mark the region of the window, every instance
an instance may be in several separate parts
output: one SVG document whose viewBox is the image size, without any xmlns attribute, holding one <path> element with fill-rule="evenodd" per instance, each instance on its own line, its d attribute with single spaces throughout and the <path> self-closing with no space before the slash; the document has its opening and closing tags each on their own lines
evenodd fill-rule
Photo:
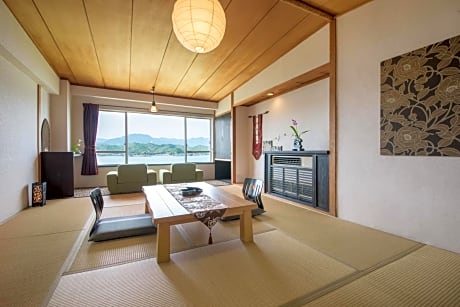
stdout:
<svg viewBox="0 0 460 307">
<path fill-rule="evenodd" d="M 108 165 L 144 163 L 151 164 L 165 164 L 185 162 L 212 162 L 211 147 L 211 117 L 195 117 L 171 115 L 162 115 L 127 112 L 100 111 L 96 144 L 97 157 L 99 166 Z"/>
<path fill-rule="evenodd" d="M 211 150 L 210 152 L 211 145 L 210 141 L 211 129 L 210 120 L 205 120 L 201 118 L 186 118 L 186 137 L 187 141 L 186 144 L 187 162 L 198 162 L 211 161 Z"/>
<path fill-rule="evenodd" d="M 100 111 L 99 114 L 97 135 L 96 142 L 96 149 L 98 165 L 110 165 L 125 164 L 125 130 L 125 113 Z"/>
</svg>

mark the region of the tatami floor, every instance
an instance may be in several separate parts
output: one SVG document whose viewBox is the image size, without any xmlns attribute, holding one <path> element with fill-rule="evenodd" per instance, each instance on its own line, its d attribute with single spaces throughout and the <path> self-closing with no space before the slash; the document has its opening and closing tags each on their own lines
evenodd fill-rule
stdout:
<svg viewBox="0 0 460 307">
<path fill-rule="evenodd" d="M 87 242 L 87 234 L 93 218 L 92 207 L 88 197 L 49 201 L 46 207 L 28 209 L 0 226 L 0 267 L 2 274 L 0 281 L 0 306 L 255 306 L 460 306 L 460 255 L 331 217 L 282 200 L 265 195 L 263 199 L 267 211 L 264 215 L 254 218 L 254 243 L 244 244 L 240 241 L 238 221 L 220 223 L 213 230 L 214 245 L 207 245 L 208 229 L 198 222 L 173 227 L 171 234 L 172 262 L 158 265 L 155 258 L 155 235 L 129 238 L 97 243 Z M 141 193 L 105 196 L 104 216 L 143 213 L 143 197 Z M 220 188 L 239 195 L 240 186 L 225 186 Z"/>
</svg>

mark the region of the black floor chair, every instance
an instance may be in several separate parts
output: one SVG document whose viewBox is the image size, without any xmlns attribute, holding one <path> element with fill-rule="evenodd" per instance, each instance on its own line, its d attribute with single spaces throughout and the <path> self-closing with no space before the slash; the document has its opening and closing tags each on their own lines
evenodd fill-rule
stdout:
<svg viewBox="0 0 460 307">
<path fill-rule="evenodd" d="M 153 224 L 151 215 L 147 214 L 143 214 L 119 217 L 107 218 L 100 219 L 101 217 L 104 205 L 104 201 L 101 192 L 99 188 L 95 188 L 90 193 L 90 197 L 96 213 L 96 218 L 89 237 L 89 241 L 102 241 L 126 237 L 149 234 L 156 233 L 156 228 Z"/>
<path fill-rule="evenodd" d="M 252 210 L 252 216 L 256 216 L 261 214 L 265 212 L 261 197 L 262 192 L 263 188 L 263 181 L 259 179 L 245 178 L 242 190 L 243 195 L 245 199 L 254 202 L 258 205 L 258 208 Z M 233 216 L 224 217 L 221 219 L 225 221 L 239 219 L 240 217 L 238 214 Z"/>
</svg>

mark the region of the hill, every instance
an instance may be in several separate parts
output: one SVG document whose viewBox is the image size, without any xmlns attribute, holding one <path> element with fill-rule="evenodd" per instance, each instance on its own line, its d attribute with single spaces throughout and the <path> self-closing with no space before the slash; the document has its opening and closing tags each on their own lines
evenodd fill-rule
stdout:
<svg viewBox="0 0 460 307">
<path fill-rule="evenodd" d="M 145 134 L 128 134 L 128 143 L 133 144 L 133 143 L 144 144 L 169 145 L 184 145 L 184 139 L 168 138 L 155 138 L 149 135 Z M 98 146 L 103 145 L 124 145 L 125 141 L 124 137 L 115 137 L 117 138 L 103 139 L 97 139 L 96 143 Z M 209 146 L 209 139 L 201 137 L 197 138 L 192 138 L 188 140 L 188 146 Z"/>
</svg>

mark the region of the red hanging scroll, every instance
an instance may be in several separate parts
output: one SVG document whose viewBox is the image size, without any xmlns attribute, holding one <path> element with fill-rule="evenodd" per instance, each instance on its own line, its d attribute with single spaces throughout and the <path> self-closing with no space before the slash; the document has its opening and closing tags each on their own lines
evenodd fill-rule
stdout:
<svg viewBox="0 0 460 307">
<path fill-rule="evenodd" d="M 253 150 L 252 152 L 255 159 L 258 160 L 260 157 L 262 153 L 262 118 L 263 114 L 258 114 L 257 116 L 253 116 Z"/>
</svg>

